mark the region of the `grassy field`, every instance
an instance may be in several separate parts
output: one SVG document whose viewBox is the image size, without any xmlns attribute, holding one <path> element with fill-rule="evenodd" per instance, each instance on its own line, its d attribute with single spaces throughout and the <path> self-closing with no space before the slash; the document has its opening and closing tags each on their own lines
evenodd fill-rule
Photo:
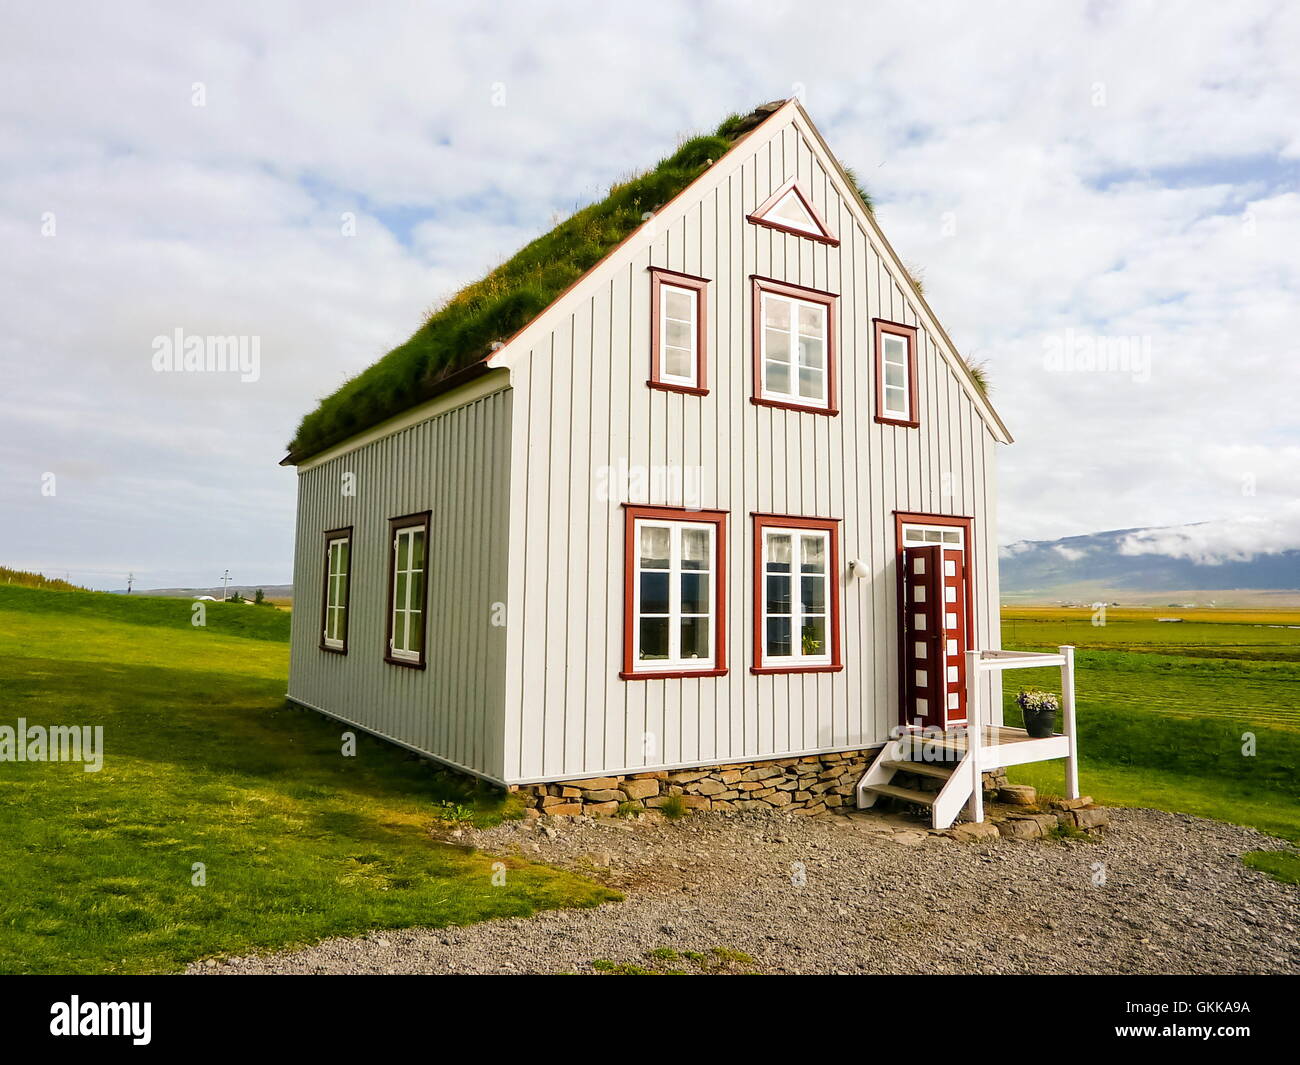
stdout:
<svg viewBox="0 0 1300 1065">
<path fill-rule="evenodd" d="M 0 973 L 80 973 L 172 971 L 191 959 L 302 943 L 373 928 L 464 923 L 551 907 L 592 905 L 613 896 L 601 887 L 554 869 L 507 860 L 503 886 L 492 858 L 436 842 L 430 836 L 439 816 L 489 823 L 511 813 L 495 793 L 476 791 L 386 745 L 360 736 L 355 758 L 340 754 L 340 727 L 310 713 L 284 709 L 288 614 L 270 609 L 207 603 L 207 628 L 192 627 L 188 601 L 0 587 L 0 725 L 103 725 L 105 754 L 99 773 L 69 762 L 0 762 Z M 196 885 L 196 863 L 200 863 L 207 883 Z"/>
<path fill-rule="evenodd" d="M 24 570 L 19 570 L 4 566 L 0 566 L 0 585 L 57 590 L 87 590 L 65 580 L 49 577 L 43 574 Z"/>
<path fill-rule="evenodd" d="M 1100 802 L 1117 805 L 1152 806 L 1249 825 L 1296 842 L 1300 836 L 1300 615 L 1274 611 L 1156 610 L 1109 610 L 1103 626 L 1092 625 L 1090 609 L 1019 608 L 1003 610 L 1003 645 L 1009 648 L 1044 651 L 1069 642 L 1076 646 L 1082 786 Z M 1006 722 L 1020 724 L 1014 697 L 1019 686 L 1029 684 L 1059 691 L 1056 670 L 1006 675 Z M 1045 763 L 1013 769 L 1012 778 L 1058 794 L 1062 786 L 1060 763 Z M 1159 616 L 1186 618 L 1181 624 L 1156 622 Z"/>
</svg>

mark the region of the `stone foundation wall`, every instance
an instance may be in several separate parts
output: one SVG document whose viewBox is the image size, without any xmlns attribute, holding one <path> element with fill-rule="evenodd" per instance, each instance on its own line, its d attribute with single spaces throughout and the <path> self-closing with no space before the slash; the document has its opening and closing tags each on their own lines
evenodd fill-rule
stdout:
<svg viewBox="0 0 1300 1065">
<path fill-rule="evenodd" d="M 878 749 L 865 750 L 667 771 L 657 771 L 518 786 L 529 816 L 610 816 L 660 808 L 674 796 L 689 810 L 708 811 L 783 809 L 793 813 L 814 814 L 853 804 L 856 784 L 878 753 Z M 994 789 L 1005 782 L 1004 772 L 985 774 L 985 788 Z M 936 790 L 940 782 L 930 778 L 917 778 L 929 790 Z"/>
</svg>

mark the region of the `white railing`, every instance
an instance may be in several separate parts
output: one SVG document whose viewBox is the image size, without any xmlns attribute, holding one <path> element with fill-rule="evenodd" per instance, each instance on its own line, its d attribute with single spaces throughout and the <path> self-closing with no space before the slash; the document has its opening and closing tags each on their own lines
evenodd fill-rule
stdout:
<svg viewBox="0 0 1300 1065">
<path fill-rule="evenodd" d="M 968 819 L 977 822 L 983 821 L 982 774 L 986 769 L 1062 757 L 1066 763 L 1066 794 L 1071 799 L 1079 798 L 1077 743 L 1074 682 L 1074 646 L 1062 644 L 1056 654 L 1046 653 L 991 650 L 966 652 L 967 715 L 967 756 L 964 760 L 969 776 Z M 1061 673 L 1062 734 L 1042 739 L 1020 740 L 1013 744 L 999 744 L 994 730 L 992 745 L 984 741 L 985 714 L 981 694 L 983 677 L 992 672 L 1010 669 L 1051 667 L 1059 666 Z"/>
</svg>

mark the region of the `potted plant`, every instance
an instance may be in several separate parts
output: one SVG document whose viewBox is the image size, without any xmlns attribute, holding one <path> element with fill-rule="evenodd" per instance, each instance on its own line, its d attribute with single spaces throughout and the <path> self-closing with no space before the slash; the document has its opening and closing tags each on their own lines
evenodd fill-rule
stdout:
<svg viewBox="0 0 1300 1065">
<path fill-rule="evenodd" d="M 1059 707 L 1059 699 L 1054 693 L 1038 689 L 1027 689 L 1020 691 L 1017 697 L 1017 704 L 1021 710 L 1026 731 L 1032 738 L 1047 738 L 1054 734 L 1056 714 Z"/>
</svg>

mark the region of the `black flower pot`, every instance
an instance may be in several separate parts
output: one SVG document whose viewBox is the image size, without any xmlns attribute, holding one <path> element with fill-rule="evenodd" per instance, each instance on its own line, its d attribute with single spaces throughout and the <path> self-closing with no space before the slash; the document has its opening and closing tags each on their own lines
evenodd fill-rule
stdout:
<svg viewBox="0 0 1300 1065">
<path fill-rule="evenodd" d="M 1021 709 L 1026 731 L 1031 738 L 1048 738 L 1055 734 L 1055 725 L 1056 711 L 1052 709 L 1038 710 Z"/>
</svg>

